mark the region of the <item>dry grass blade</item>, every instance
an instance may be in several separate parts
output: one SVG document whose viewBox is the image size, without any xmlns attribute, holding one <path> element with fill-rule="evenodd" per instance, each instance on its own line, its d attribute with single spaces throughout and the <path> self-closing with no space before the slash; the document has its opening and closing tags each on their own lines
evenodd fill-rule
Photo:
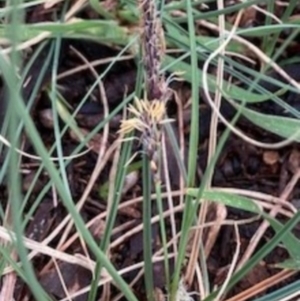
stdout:
<svg viewBox="0 0 300 301">
<path fill-rule="evenodd" d="M 96 265 L 92 261 L 90 262 L 85 258 L 82 257 L 80 258 L 74 255 L 67 254 L 47 246 L 42 243 L 40 243 L 24 237 L 24 243 L 25 245 L 28 249 L 33 250 L 37 253 L 44 254 L 49 256 L 72 264 L 76 264 L 88 269 L 93 269 L 94 265 Z M 6 229 L 2 227 L 0 227 L 0 238 L 7 242 L 11 243 L 15 237 L 14 233 L 10 232 Z M 5 268 L 3 275 L 11 272 L 12 268 L 10 267 Z"/>
<path fill-rule="evenodd" d="M 14 300 L 13 299 L 13 298 L 17 277 L 15 272 L 11 272 L 3 277 L 2 282 L 2 288 L 0 294 L 0 301 Z"/>
<path fill-rule="evenodd" d="M 266 279 L 255 285 L 231 298 L 225 300 L 228 301 L 244 301 L 248 300 L 253 297 L 271 287 L 291 277 L 297 273 L 297 271 L 294 271 L 284 270 L 277 273 L 271 277 Z"/>
</svg>

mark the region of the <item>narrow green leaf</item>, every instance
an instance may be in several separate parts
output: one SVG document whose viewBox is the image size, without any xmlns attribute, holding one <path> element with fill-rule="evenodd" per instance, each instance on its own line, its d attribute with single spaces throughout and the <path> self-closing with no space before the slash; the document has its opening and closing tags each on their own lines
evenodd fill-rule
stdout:
<svg viewBox="0 0 300 301">
<path fill-rule="evenodd" d="M 225 192 L 215 191 L 204 191 L 203 195 L 200 202 L 205 199 L 215 202 L 221 203 L 228 206 L 238 209 L 243 210 L 254 213 L 260 215 L 268 221 L 272 227 L 277 233 L 281 231 L 284 227 L 282 224 L 268 214 L 262 211 L 260 207 L 253 202 L 250 198 L 238 195 Z M 282 242 L 292 258 L 295 260 L 300 260 L 300 256 L 299 252 L 300 246 L 300 241 L 292 233 L 288 233 L 282 238 Z M 197 198 L 198 192 L 199 194 L 199 189 L 189 188 L 187 190 L 187 194 Z"/>
<path fill-rule="evenodd" d="M 118 23 L 114 21 L 98 20 L 89 20 L 79 19 L 75 18 L 72 22 L 68 23 L 52 22 L 47 22 L 31 24 L 19 24 L 20 38 L 23 42 L 24 41 L 31 39 L 44 32 L 50 32 L 50 38 L 60 34 L 63 38 L 75 38 L 94 39 L 99 41 L 103 43 L 114 43 L 118 45 L 126 45 L 130 38 L 131 34 L 126 27 L 121 27 Z M 5 30 L 8 25 L 0 25 L 0 38 L 9 38 Z"/>
<path fill-rule="evenodd" d="M 300 142 L 300 120 L 298 119 L 273 115 L 269 115 L 257 112 L 246 108 L 242 108 L 242 114 L 253 123 L 262 128 L 281 137 L 286 138 L 293 138 L 293 142 L 294 141 Z"/>
<path fill-rule="evenodd" d="M 246 197 L 228 193 L 227 192 L 213 191 L 204 191 L 203 194 L 203 199 L 207 199 L 214 202 L 218 202 L 223 204 L 234 208 L 239 209 L 258 214 L 262 214 L 260 207 L 255 204 L 252 200 Z M 197 197 L 199 194 L 198 188 L 188 188 L 187 190 L 187 194 L 193 197 Z"/>
<path fill-rule="evenodd" d="M 261 102 L 265 101 L 271 97 L 268 95 L 262 95 L 254 93 L 240 87 L 234 86 L 228 82 L 224 81 L 224 90 L 229 98 L 237 100 L 244 102 L 245 100 L 250 103 L 252 102 L 254 103 Z M 171 72 L 178 72 L 182 78 L 191 83 L 192 80 L 190 70 L 190 65 L 177 59 L 175 59 L 170 56 L 165 56 L 163 63 L 164 68 Z M 216 87 L 216 78 L 213 76 L 208 74 L 207 77 L 208 79 L 209 89 L 211 92 L 215 92 L 217 88 Z M 202 80 L 203 76 L 202 72 L 199 68 L 197 71 L 198 85 L 202 88 Z"/>
</svg>

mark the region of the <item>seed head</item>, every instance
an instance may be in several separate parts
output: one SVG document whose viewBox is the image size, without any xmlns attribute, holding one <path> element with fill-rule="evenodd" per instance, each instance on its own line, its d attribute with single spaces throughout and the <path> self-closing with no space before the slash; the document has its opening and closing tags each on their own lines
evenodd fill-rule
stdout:
<svg viewBox="0 0 300 301">
<path fill-rule="evenodd" d="M 134 116 L 131 118 L 126 120 L 122 120 L 121 124 L 121 128 L 119 132 L 126 134 L 130 132 L 135 129 L 144 134 L 148 133 L 149 135 L 154 130 L 159 130 L 160 124 L 164 122 L 165 112 L 166 112 L 165 107 L 165 103 L 155 99 L 156 100 L 148 101 L 147 99 L 141 100 L 135 97 L 135 105 L 130 105 L 128 109 Z"/>
</svg>

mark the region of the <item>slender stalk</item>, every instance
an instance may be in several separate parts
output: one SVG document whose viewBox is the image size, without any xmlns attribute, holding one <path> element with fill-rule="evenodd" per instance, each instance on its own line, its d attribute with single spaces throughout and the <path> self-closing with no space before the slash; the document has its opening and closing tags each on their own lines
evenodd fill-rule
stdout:
<svg viewBox="0 0 300 301">
<path fill-rule="evenodd" d="M 166 283 L 169 284 L 170 282 L 170 272 L 168 255 L 167 244 L 167 240 L 166 229 L 164 221 L 163 212 L 162 200 L 161 191 L 161 187 L 160 183 L 156 183 L 155 186 L 155 190 L 157 198 L 157 205 L 159 213 L 160 219 L 159 217 L 160 230 L 162 239 L 162 243 L 164 256 L 164 266 Z"/>
<path fill-rule="evenodd" d="M 143 205 L 143 244 L 144 248 L 143 250 L 144 254 L 145 270 L 145 277 L 144 277 L 147 299 L 150 301 L 154 301 L 154 293 L 153 275 L 152 252 L 152 238 L 151 217 L 152 213 L 151 190 L 151 172 L 149 166 L 148 158 L 143 154 L 143 196 L 144 200 Z"/>
<path fill-rule="evenodd" d="M 142 31 L 141 38 L 141 42 L 144 61 L 145 83 L 145 95 L 143 100 L 135 98 L 135 106 L 132 105 L 128 108 L 132 115 L 131 119 L 122 121 L 121 127 L 120 131 L 124 134 L 131 132 L 135 129 L 141 133 L 140 141 L 143 147 L 143 193 L 144 197 L 143 208 L 143 214 L 144 234 L 143 238 L 144 246 L 145 276 L 145 284 L 147 296 L 147 300 L 154 300 L 152 249 L 151 218 L 152 214 L 150 197 L 151 191 L 151 174 L 154 182 L 157 193 L 161 191 L 161 170 L 160 172 L 162 133 L 162 124 L 166 122 L 166 104 L 169 95 L 164 76 L 160 74 L 161 62 L 164 51 L 164 43 L 163 32 L 155 0 L 140 0 L 141 18 L 141 27 Z M 166 235 L 162 218 L 161 225 L 161 229 L 165 246 L 166 244 Z M 165 269 L 167 280 L 169 276 L 168 261 L 165 261 Z M 161 203 L 157 204 L 162 212 Z"/>
</svg>

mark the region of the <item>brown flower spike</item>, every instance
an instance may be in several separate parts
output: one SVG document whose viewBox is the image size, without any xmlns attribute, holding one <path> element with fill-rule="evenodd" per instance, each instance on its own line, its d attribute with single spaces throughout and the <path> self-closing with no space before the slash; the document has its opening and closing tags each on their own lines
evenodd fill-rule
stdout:
<svg viewBox="0 0 300 301">
<path fill-rule="evenodd" d="M 162 85 L 164 80 L 163 76 L 160 75 L 160 66 L 162 57 L 165 51 L 164 36 L 159 14 L 157 10 L 155 0 L 141 0 L 141 5 L 142 20 L 141 24 L 142 32 L 141 38 L 142 40 L 143 50 L 144 64 L 146 76 L 146 88 L 148 97 L 150 100 L 155 99 L 161 99 L 164 93 Z"/>
<path fill-rule="evenodd" d="M 130 105 L 128 111 L 134 116 L 127 120 L 122 120 L 120 132 L 124 134 L 128 133 L 135 129 L 141 133 L 140 141 L 150 161 L 151 167 L 154 174 L 154 179 L 158 182 L 160 177 L 158 169 L 161 155 L 160 147 L 162 138 L 162 124 L 170 121 L 166 116 L 166 103 L 169 97 L 169 91 L 163 75 L 160 75 L 160 69 L 161 59 L 165 51 L 164 44 L 163 31 L 157 10 L 155 0 L 141 0 L 140 4 L 142 19 L 141 29 L 142 27 L 141 41 L 143 48 L 143 52 L 145 75 L 146 99 L 139 99 L 135 98 L 135 105 Z"/>
</svg>

